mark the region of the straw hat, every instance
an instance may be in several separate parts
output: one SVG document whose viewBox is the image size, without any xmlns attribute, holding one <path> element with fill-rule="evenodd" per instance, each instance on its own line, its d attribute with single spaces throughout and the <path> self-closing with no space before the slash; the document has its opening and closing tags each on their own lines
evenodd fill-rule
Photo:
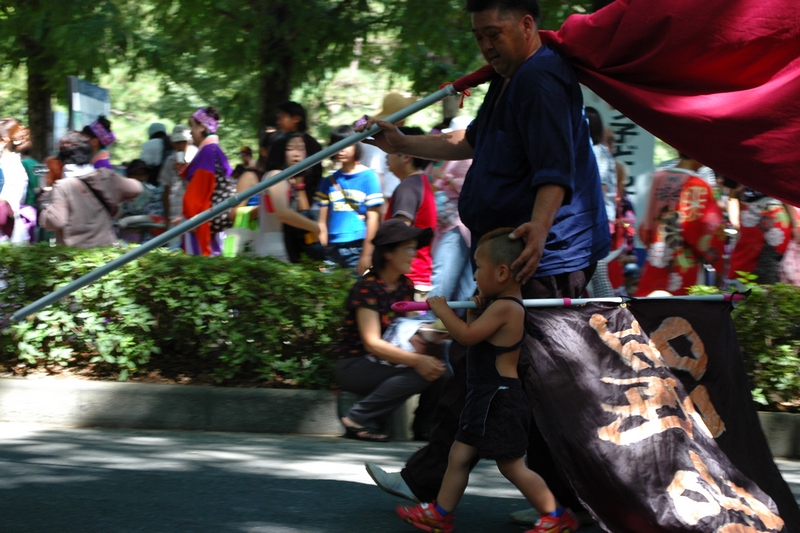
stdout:
<svg viewBox="0 0 800 533">
<path fill-rule="evenodd" d="M 417 99 L 413 97 L 405 97 L 395 91 L 386 95 L 383 100 L 382 109 L 373 118 L 381 120 L 403 109 L 416 101 Z"/>
</svg>

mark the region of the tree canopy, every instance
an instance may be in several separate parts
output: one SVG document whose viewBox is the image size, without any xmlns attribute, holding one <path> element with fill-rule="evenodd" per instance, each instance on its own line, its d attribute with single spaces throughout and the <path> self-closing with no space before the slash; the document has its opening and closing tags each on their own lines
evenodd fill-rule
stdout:
<svg viewBox="0 0 800 533">
<path fill-rule="evenodd" d="M 69 2 L 58 2 L 54 0 L 0 0 L 0 61 L 15 68 L 24 64 L 27 68 L 28 122 L 32 130 L 35 152 L 41 157 L 47 149 L 48 134 L 51 130 L 51 102 L 54 95 L 64 95 L 66 76 L 75 75 L 91 81 L 100 73 L 108 71 L 113 62 L 123 60 L 133 38 L 129 25 L 133 20 L 134 6 L 132 2 L 116 0 L 73 0 Z"/>
<path fill-rule="evenodd" d="M 75 75 L 93 82 L 116 66 L 133 76 L 150 70 L 160 73 L 159 89 L 165 102 L 183 105 L 198 101 L 219 106 L 228 128 L 256 137 L 263 126 L 274 123 L 275 104 L 290 98 L 294 87 L 323 85 L 344 67 L 356 65 L 361 71 L 389 71 L 410 79 L 414 93 L 429 94 L 441 84 L 473 70 L 483 63 L 470 31 L 469 15 L 464 11 L 464 0 L 223 0 L 75 0 L 65 3 L 52 0 L 0 0 L 0 61 L 12 67 L 27 66 L 28 121 L 34 134 L 37 156 L 43 156 L 51 126 L 50 119 L 52 97 L 63 98 L 66 75 Z M 544 15 L 542 27 L 557 28 L 569 14 L 591 11 L 592 1 L 541 0 Z M 178 94 L 188 86 L 193 94 L 188 98 Z M 152 74 L 144 76 L 148 83 L 154 83 Z"/>
</svg>

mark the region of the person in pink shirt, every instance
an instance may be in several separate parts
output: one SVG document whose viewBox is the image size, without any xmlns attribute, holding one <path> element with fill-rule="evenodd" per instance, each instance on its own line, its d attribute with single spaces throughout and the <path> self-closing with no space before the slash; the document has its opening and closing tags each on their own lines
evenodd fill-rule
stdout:
<svg viewBox="0 0 800 533">
<path fill-rule="evenodd" d="M 472 163 L 471 159 L 446 162 L 432 171 L 434 194 L 437 210 L 437 226 L 432 251 L 433 268 L 432 279 L 432 289 L 429 296 L 442 296 L 451 301 L 469 300 L 474 294 L 476 287 L 472 269 L 470 248 L 471 240 L 470 232 L 461 220 L 458 211 L 458 199 L 468 170 Z M 448 127 L 442 133 L 465 130 L 474 119 L 467 116 L 459 116 L 452 119 Z"/>
</svg>

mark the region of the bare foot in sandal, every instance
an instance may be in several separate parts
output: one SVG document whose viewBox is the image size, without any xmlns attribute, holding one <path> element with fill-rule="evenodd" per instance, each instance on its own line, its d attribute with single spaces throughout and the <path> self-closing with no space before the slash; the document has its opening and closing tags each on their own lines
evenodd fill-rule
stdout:
<svg viewBox="0 0 800 533">
<path fill-rule="evenodd" d="M 379 433 L 375 428 L 360 426 L 347 417 L 342 417 L 341 421 L 345 428 L 345 437 L 352 439 L 377 442 L 386 442 L 390 439 L 387 435 Z"/>
</svg>

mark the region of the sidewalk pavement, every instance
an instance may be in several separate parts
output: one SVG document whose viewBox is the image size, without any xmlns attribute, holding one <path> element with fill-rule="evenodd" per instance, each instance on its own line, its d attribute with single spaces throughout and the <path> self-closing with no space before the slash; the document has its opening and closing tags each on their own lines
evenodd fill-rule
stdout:
<svg viewBox="0 0 800 533">
<path fill-rule="evenodd" d="M 416 530 L 396 517 L 394 507 L 404 501 L 377 489 L 363 467 L 364 461 L 376 462 L 390 471 L 399 470 L 408 456 L 422 444 L 413 442 L 367 443 L 335 437 L 324 437 L 148 430 L 78 429 L 0 423 L 0 532 L 50 533 L 205 532 L 287 533 L 358 532 L 411 533 Z M 507 514 L 529 506 L 489 461 L 477 466 L 457 516 L 459 533 L 521 533 L 526 529 L 510 522 Z M 600 528 L 585 528 L 587 533 Z"/>
<path fill-rule="evenodd" d="M 0 530 L 6 533 L 92 532 L 115 533 L 139 532 L 280 533 L 364 532 L 409 533 L 417 530 L 397 519 L 393 508 L 404 501 L 377 489 L 363 467 L 365 461 L 375 462 L 391 471 L 400 469 L 408 456 L 421 444 L 412 442 L 368 443 L 333 437 L 321 437 L 153 430 L 81 429 L 2 423 L 0 427 L 0 499 L 3 503 Z M 520 494 L 498 472 L 493 463 L 483 460 L 473 472 L 467 492 L 456 515 L 459 533 L 521 533 L 526 529 L 509 522 L 508 513 L 529 507 Z M 780 467 L 796 496 L 800 499 L 800 461 L 779 460 Z M 585 533 L 600 532 L 600 527 L 580 528 Z"/>
</svg>

